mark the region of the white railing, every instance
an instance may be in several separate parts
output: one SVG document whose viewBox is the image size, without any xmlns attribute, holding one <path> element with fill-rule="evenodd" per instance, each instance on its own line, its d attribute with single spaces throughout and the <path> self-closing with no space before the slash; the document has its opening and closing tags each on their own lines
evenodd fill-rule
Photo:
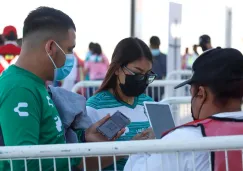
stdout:
<svg viewBox="0 0 243 171">
<path fill-rule="evenodd" d="M 173 71 L 167 74 L 166 79 L 167 80 L 173 80 L 180 79 L 184 79 L 183 77 L 185 77 L 185 79 L 189 78 L 192 76 L 192 71 L 190 70 L 176 70 L 174 71 Z"/>
<path fill-rule="evenodd" d="M 79 157 L 83 159 L 83 171 L 89 170 L 86 164 L 87 157 L 98 157 L 98 160 L 97 160 L 99 168 L 96 170 L 101 170 L 101 156 L 111 156 L 116 161 L 116 156 L 129 156 L 133 154 L 150 154 L 154 153 L 159 154 L 175 152 L 178 156 L 180 152 L 191 151 L 194 158 L 196 152 L 200 151 L 221 151 L 238 150 L 242 151 L 243 147 L 243 136 L 223 136 L 221 137 L 213 137 L 199 138 L 195 140 L 171 141 L 153 140 L 135 141 L 117 142 L 91 143 L 77 144 L 55 145 L 45 145 L 9 147 L 0 147 L 0 160 L 9 160 L 11 169 L 9 170 L 13 170 L 13 164 L 15 160 L 24 160 L 25 170 L 27 171 L 27 162 L 33 159 L 37 159 L 39 162 L 39 170 L 42 170 L 41 166 L 42 159 L 53 159 L 53 167 L 55 171 L 56 165 L 55 160 L 59 158 L 67 158 L 69 162 L 67 168 L 71 171 L 71 158 L 75 158 Z M 114 171 L 118 170 L 114 161 Z M 230 160 L 226 154 L 225 156 L 225 160 Z M 208 156 L 210 161 L 210 154 L 209 156 Z M 147 168 L 149 169 L 149 165 Z M 196 171 L 196 167 L 194 170 Z"/>
<path fill-rule="evenodd" d="M 224 152 L 226 163 L 233 159 L 228 157 L 227 152 L 234 150 L 240 151 L 239 153 L 243 154 L 243 136 L 222 136 L 220 137 L 212 137 L 200 138 L 192 140 L 189 139 L 181 141 L 150 140 L 138 141 L 109 142 L 97 143 L 68 144 L 58 145 L 49 145 L 27 146 L 22 146 L 0 147 L 0 160 L 9 161 L 11 171 L 16 171 L 13 168 L 15 160 L 24 160 L 23 164 L 25 168 L 25 171 L 28 171 L 27 166 L 28 161 L 34 159 L 38 159 L 37 165 L 39 171 L 44 170 L 42 163 L 43 159 L 47 160 L 48 159 L 53 161 L 53 169 L 58 171 L 56 165 L 56 159 L 65 158 L 68 160 L 67 165 L 68 170 L 71 171 L 71 160 L 75 158 L 79 158 L 83 159 L 81 164 L 84 171 L 94 170 L 89 168 L 89 166 L 86 162 L 92 157 L 96 157 L 98 159 L 92 164 L 97 164 L 97 170 L 102 171 L 102 158 L 108 156 L 112 157 L 114 165 L 114 171 L 119 170 L 116 163 L 118 156 L 126 156 L 128 157 L 134 154 L 156 154 L 175 153 L 178 161 L 181 152 L 191 152 L 192 156 L 191 160 L 195 167 L 195 160 L 196 153 L 204 151 L 208 153 L 208 161 L 211 161 L 210 152 L 216 152 L 220 151 Z M 172 113 L 178 116 L 180 122 L 184 122 L 183 115 L 189 116 L 190 112 L 190 105 L 191 97 L 173 97 L 162 100 L 161 103 L 166 103 L 172 105 L 170 107 L 177 106 L 177 110 Z M 178 110 L 183 105 L 189 105 L 183 110 Z M 150 166 L 146 166 L 147 171 L 151 171 Z M 227 171 L 229 170 L 229 165 L 225 165 Z M 178 166 L 176 171 L 180 171 Z M 139 171 L 130 169 L 129 171 Z M 147 158 L 145 157 L 144 161 L 146 162 Z M 197 171 L 196 168 L 192 170 Z M 161 165 L 163 162 L 161 159 Z"/>
<path fill-rule="evenodd" d="M 191 96 L 187 96 L 183 97 L 172 97 L 161 100 L 160 103 L 164 103 L 169 104 L 174 118 L 175 124 L 178 126 L 186 123 L 192 121 L 191 112 Z"/>
<path fill-rule="evenodd" d="M 185 80 L 157 80 L 150 84 L 149 86 L 147 90 L 146 89 L 146 94 L 147 94 L 157 101 L 159 101 L 163 98 L 165 98 L 175 96 L 179 96 L 188 95 L 189 88 L 183 88 L 176 90 L 173 88 L 177 85 L 184 81 Z M 79 92 L 87 98 L 88 98 L 94 94 L 94 93 L 98 88 L 101 85 L 102 81 L 81 81 L 74 85 L 74 86 L 71 91 L 76 93 Z"/>
</svg>

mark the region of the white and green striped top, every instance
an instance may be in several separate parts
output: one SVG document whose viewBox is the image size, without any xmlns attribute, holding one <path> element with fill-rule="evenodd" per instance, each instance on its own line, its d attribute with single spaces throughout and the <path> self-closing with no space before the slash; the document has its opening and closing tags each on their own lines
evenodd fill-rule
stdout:
<svg viewBox="0 0 243 171">
<path fill-rule="evenodd" d="M 99 93 L 88 99 L 87 104 L 87 113 L 90 117 L 93 123 L 97 122 L 108 114 L 113 114 L 118 110 L 128 117 L 131 121 L 130 126 L 129 124 L 127 128 L 126 126 L 126 132 L 117 140 L 120 141 L 127 141 L 132 139 L 132 137 L 150 127 L 147 116 L 146 116 L 144 107 L 143 103 L 146 101 L 154 101 L 150 97 L 144 94 L 140 95 L 140 96 L 135 98 L 134 103 L 133 105 L 130 105 L 123 102 L 119 101 L 108 91 L 104 91 Z M 117 170 L 123 170 L 124 167 L 126 163 L 126 159 L 122 159 L 117 162 Z M 111 166 L 103 170 L 114 170 L 112 165 Z"/>
</svg>

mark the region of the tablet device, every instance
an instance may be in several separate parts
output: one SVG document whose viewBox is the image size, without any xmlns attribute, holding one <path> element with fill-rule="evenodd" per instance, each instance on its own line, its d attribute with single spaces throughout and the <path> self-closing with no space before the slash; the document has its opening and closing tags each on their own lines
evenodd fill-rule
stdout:
<svg viewBox="0 0 243 171">
<path fill-rule="evenodd" d="M 162 133 L 163 133 L 175 127 L 175 125 L 171 110 L 170 111 L 170 106 L 167 104 L 163 104 L 156 102 L 144 102 L 145 110 L 147 116 L 151 126 L 152 127 L 155 134 L 156 139 L 161 139 Z"/>
</svg>

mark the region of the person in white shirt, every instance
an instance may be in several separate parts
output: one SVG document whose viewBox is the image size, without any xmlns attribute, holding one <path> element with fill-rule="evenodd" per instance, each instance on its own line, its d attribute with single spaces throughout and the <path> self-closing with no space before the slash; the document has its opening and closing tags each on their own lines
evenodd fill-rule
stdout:
<svg viewBox="0 0 243 171">
<path fill-rule="evenodd" d="M 192 107 L 191 110 L 194 121 L 185 125 L 178 127 L 163 134 L 161 141 L 172 140 L 184 142 L 182 141 L 197 139 L 201 137 L 235 135 L 243 135 L 243 113 L 241 110 L 241 106 L 243 94 L 243 55 L 238 50 L 230 48 L 216 48 L 205 52 L 197 58 L 193 65 L 193 69 L 194 73 L 192 78 L 174 88 L 178 88 L 187 84 L 191 84 L 191 90 L 192 98 L 191 103 Z M 168 153 L 147 155 L 137 154 L 130 157 L 125 166 L 124 171 L 175 171 L 179 168 L 179 171 L 194 171 L 193 159 L 195 159 L 195 171 L 202 171 L 225 171 L 226 169 L 225 152 L 212 152 L 210 153 L 205 151 L 199 152 L 195 152 L 195 158 L 193 157 L 192 152 L 179 152 L 178 162 L 176 153 L 166 154 Z M 228 166 L 230 171 L 237 171 L 242 170 L 242 162 L 241 151 L 228 151 Z M 211 154 L 211 163 L 209 157 Z"/>
</svg>

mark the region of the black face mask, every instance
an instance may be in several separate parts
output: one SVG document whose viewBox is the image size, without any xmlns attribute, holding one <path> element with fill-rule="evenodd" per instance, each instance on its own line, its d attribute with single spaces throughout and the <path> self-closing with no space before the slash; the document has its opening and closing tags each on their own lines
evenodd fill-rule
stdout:
<svg viewBox="0 0 243 171">
<path fill-rule="evenodd" d="M 136 97 L 140 95 L 145 92 L 145 91 L 147 87 L 148 86 L 147 81 L 146 79 L 140 80 L 135 79 L 137 78 L 136 75 L 126 75 L 125 82 L 125 84 L 121 84 L 121 82 L 119 85 L 122 91 L 126 96 L 131 97 Z"/>
<path fill-rule="evenodd" d="M 197 118 L 196 119 L 192 108 L 192 103 L 194 99 L 196 96 L 196 95 L 192 97 L 191 102 L 191 114 L 194 121 L 198 119 Z M 198 116 L 199 118 L 199 115 Z"/>
</svg>

